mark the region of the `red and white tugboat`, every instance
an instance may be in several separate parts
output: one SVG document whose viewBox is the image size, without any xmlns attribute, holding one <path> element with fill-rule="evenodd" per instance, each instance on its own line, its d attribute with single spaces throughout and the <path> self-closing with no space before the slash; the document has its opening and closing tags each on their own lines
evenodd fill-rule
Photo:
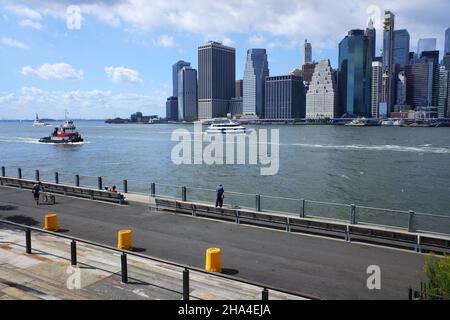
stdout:
<svg viewBox="0 0 450 320">
<path fill-rule="evenodd" d="M 66 114 L 66 118 L 63 125 L 54 129 L 54 131 L 51 136 L 42 138 L 38 142 L 45 143 L 64 143 L 62 144 L 83 142 L 81 135 L 77 131 L 73 121 L 68 119 Z"/>
</svg>

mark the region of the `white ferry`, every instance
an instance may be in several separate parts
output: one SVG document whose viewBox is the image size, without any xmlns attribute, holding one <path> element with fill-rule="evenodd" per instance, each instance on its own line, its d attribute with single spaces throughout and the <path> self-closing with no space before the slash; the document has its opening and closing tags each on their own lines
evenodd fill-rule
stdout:
<svg viewBox="0 0 450 320">
<path fill-rule="evenodd" d="M 48 123 L 40 119 L 39 120 L 38 114 L 36 114 L 36 118 L 33 123 L 33 126 L 36 127 L 51 126 Z"/>
<path fill-rule="evenodd" d="M 223 135 L 230 134 L 245 134 L 249 132 L 249 130 L 238 123 L 229 120 L 229 122 L 225 123 L 216 123 L 209 126 L 206 132 L 208 134 L 225 134 Z"/>
</svg>

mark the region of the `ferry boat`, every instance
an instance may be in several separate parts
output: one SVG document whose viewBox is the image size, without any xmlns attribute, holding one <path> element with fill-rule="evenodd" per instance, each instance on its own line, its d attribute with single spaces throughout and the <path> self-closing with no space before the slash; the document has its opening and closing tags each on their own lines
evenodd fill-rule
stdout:
<svg viewBox="0 0 450 320">
<path fill-rule="evenodd" d="M 51 136 L 42 138 L 38 141 L 44 143 L 73 143 L 83 142 L 81 135 L 77 131 L 73 121 L 68 119 L 67 120 L 67 115 L 64 123 L 60 127 L 56 127 L 53 132 Z"/>
<path fill-rule="evenodd" d="M 230 134 L 245 134 L 250 131 L 238 123 L 229 120 L 229 122 L 225 123 L 216 123 L 209 126 L 206 132 L 208 134 L 225 134 L 223 135 Z"/>
<path fill-rule="evenodd" d="M 40 119 L 39 120 L 38 114 L 36 114 L 36 118 L 33 123 L 34 128 L 35 127 L 50 126 L 48 123 Z"/>
<path fill-rule="evenodd" d="M 356 119 L 344 125 L 347 126 L 358 126 L 360 127 L 364 126 L 368 126 L 368 122 L 366 118 L 358 118 L 360 119 Z"/>
</svg>

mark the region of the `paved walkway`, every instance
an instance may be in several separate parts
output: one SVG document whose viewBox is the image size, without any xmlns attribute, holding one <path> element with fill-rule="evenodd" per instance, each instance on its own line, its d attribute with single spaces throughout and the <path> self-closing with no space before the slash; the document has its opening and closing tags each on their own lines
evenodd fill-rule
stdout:
<svg viewBox="0 0 450 320">
<path fill-rule="evenodd" d="M 30 191 L 19 190 L 0 186 L 0 218 L 41 227 L 45 213 L 54 212 L 59 214 L 61 227 L 67 230 L 67 234 L 114 246 L 117 240 L 117 231 L 124 228 L 133 229 L 134 244 L 142 253 L 164 259 L 201 268 L 204 267 L 205 249 L 218 246 L 223 252 L 223 264 L 226 272 L 243 278 L 277 287 L 313 295 L 327 299 L 407 299 L 409 286 L 415 287 L 420 280 L 418 276 L 423 267 L 423 256 L 415 253 L 336 240 L 288 233 L 228 223 L 152 211 L 142 206 L 122 206 L 66 197 L 57 196 L 57 204 L 53 206 L 37 206 L 33 203 Z M 367 268 L 374 264 L 381 268 L 381 290 L 372 291 L 367 289 Z"/>
</svg>

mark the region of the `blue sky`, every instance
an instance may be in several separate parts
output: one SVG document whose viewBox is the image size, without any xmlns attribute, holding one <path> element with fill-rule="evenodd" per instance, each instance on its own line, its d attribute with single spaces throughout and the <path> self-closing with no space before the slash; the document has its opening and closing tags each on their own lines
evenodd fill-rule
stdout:
<svg viewBox="0 0 450 320">
<path fill-rule="evenodd" d="M 74 0 L 20 1 L 0 1 L 0 119 L 33 118 L 36 111 L 42 117 L 61 118 L 67 108 L 72 117 L 93 118 L 124 117 L 135 111 L 164 115 L 166 98 L 171 94 L 171 65 L 178 60 L 189 61 L 197 67 L 197 46 L 209 40 L 216 40 L 236 48 L 237 78 L 242 78 L 246 52 L 250 48 L 260 47 L 268 49 L 270 75 L 285 74 L 300 66 L 302 44 L 306 38 L 312 43 L 314 60 L 329 58 L 335 67 L 338 55 L 337 46 L 349 29 L 364 28 L 369 18 L 373 16 L 380 29 L 383 11 L 389 9 L 397 15 L 397 29 L 407 28 L 411 35 L 411 50 L 416 50 L 417 38 L 432 37 L 438 38 L 438 49 L 442 50 L 445 29 L 449 27 L 450 1 L 357 1 L 342 0 L 338 2 L 297 0 L 223 1 L 129 0 L 94 1 Z M 378 28 L 378 48 L 381 41 L 381 32 Z"/>
</svg>

